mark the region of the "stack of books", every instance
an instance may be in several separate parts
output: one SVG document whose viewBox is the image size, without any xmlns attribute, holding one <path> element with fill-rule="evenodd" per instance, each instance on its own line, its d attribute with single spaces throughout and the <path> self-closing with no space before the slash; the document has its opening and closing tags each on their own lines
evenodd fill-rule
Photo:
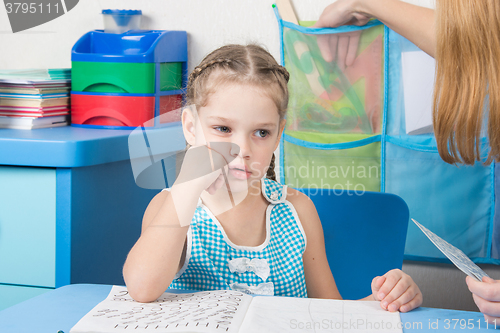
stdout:
<svg viewBox="0 0 500 333">
<path fill-rule="evenodd" d="M 0 128 L 32 129 L 49 127 L 64 126 L 69 124 L 70 105 L 71 73 L 71 69 L 37 69 L 33 70 L 0 70 Z"/>
</svg>

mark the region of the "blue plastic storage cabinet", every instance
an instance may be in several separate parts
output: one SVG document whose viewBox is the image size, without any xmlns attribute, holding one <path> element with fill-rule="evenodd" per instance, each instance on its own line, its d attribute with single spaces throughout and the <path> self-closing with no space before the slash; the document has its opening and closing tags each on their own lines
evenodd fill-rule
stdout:
<svg viewBox="0 0 500 333">
<path fill-rule="evenodd" d="M 72 49 L 72 125 L 85 127 L 132 128 L 139 126 L 151 127 L 180 120 L 180 110 L 183 92 L 187 81 L 187 35 L 186 31 L 133 30 L 120 34 L 106 33 L 101 30 L 96 30 L 87 33 L 80 38 Z"/>
</svg>

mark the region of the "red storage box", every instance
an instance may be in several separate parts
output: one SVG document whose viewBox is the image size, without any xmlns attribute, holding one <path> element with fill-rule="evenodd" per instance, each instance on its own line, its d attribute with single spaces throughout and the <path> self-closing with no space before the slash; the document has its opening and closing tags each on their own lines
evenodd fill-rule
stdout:
<svg viewBox="0 0 500 333">
<path fill-rule="evenodd" d="M 125 96 L 78 94 L 71 94 L 71 106 L 72 124 L 85 125 L 128 127 L 146 126 L 150 127 L 154 126 L 155 108 L 155 96 Z M 176 112 L 181 106 L 182 99 L 181 95 L 160 96 L 160 123 L 166 123 L 180 120 L 180 110 Z"/>
</svg>

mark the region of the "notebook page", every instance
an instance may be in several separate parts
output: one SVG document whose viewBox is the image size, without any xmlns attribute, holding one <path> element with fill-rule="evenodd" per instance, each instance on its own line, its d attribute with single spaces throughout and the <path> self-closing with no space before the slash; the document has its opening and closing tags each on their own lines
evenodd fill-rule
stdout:
<svg viewBox="0 0 500 333">
<path fill-rule="evenodd" d="M 399 312 L 392 313 L 381 309 L 379 302 L 371 301 L 349 301 L 306 298 L 272 297 L 263 297 L 254 297 L 240 330 L 241 333 L 284 332 L 354 332 L 358 333 L 377 332 L 397 332 L 401 333 L 403 326 L 401 322 Z"/>
<path fill-rule="evenodd" d="M 173 293 L 165 293 L 154 302 L 148 303 L 140 303 L 133 300 L 129 295 L 126 287 L 114 286 L 107 298 L 96 306 L 87 314 L 71 329 L 70 333 L 96 333 L 135 332 L 154 332 L 158 333 L 169 332 L 237 332 L 242 322 L 252 297 L 243 293 L 227 290 L 177 294 Z"/>
</svg>

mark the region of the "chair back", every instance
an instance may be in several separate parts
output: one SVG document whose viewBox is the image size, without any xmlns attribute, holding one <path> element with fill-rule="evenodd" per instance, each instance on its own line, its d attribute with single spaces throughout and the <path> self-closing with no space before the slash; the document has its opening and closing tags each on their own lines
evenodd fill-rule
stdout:
<svg viewBox="0 0 500 333">
<path fill-rule="evenodd" d="M 384 274 L 391 269 L 402 268 L 403 259 L 409 216 L 408 207 L 403 199 L 396 195 L 387 193 L 344 191 L 329 189 L 310 189 L 304 188 L 299 190 L 309 196 L 315 205 L 321 221 L 324 233 L 327 258 L 341 296 L 345 299 L 360 299 L 371 294 L 371 283 L 373 278 Z"/>
</svg>

